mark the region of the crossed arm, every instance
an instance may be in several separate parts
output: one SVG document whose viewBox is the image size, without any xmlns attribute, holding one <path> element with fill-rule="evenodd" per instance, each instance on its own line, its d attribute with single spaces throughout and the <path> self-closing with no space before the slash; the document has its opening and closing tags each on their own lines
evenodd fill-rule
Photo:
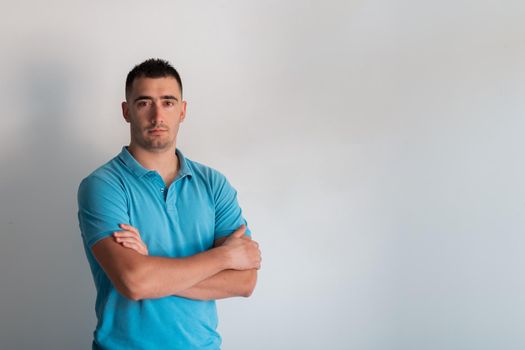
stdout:
<svg viewBox="0 0 525 350">
<path fill-rule="evenodd" d="M 181 292 L 176 295 L 192 299 L 203 300 L 214 300 L 237 296 L 248 297 L 251 295 L 255 287 L 257 279 L 257 271 L 260 267 L 261 259 L 259 255 L 259 267 L 247 270 L 236 270 L 230 269 L 224 270 L 208 278 Z M 216 240 L 214 246 L 219 247 L 228 239 L 224 237 Z M 249 236 L 242 235 L 242 238 L 250 240 Z"/>
<path fill-rule="evenodd" d="M 250 296 L 255 286 L 257 277 L 257 271 L 260 267 L 261 257 L 257 242 L 244 235 L 245 229 L 243 225 L 227 238 L 216 240 L 214 248 L 189 257 L 181 258 L 169 258 L 149 256 L 145 245 L 140 238 L 140 233 L 134 227 L 127 225 L 121 225 L 122 231 L 116 232 L 113 237 L 106 238 L 96 243 L 92 248 L 93 254 L 118 291 L 132 300 L 138 300 L 175 295 L 198 300 L 207 300 L 224 298 L 236 296 Z"/>
</svg>

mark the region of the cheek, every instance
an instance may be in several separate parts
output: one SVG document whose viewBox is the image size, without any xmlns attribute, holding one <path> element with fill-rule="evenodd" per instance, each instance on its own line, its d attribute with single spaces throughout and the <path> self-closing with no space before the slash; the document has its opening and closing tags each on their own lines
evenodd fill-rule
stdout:
<svg viewBox="0 0 525 350">
<path fill-rule="evenodd" d="M 141 134 L 144 129 L 144 127 L 139 121 L 135 120 L 130 123 L 130 129 L 132 133 L 137 134 Z"/>
</svg>

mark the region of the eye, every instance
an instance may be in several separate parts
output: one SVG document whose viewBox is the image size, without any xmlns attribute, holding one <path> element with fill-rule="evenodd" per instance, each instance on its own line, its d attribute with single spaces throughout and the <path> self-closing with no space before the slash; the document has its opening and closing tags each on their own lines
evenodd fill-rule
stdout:
<svg viewBox="0 0 525 350">
<path fill-rule="evenodd" d="M 137 101 L 137 104 L 136 104 L 138 108 L 142 108 L 148 106 L 149 102 L 148 100 L 141 100 Z"/>
<path fill-rule="evenodd" d="M 170 107 L 174 106 L 175 105 L 174 101 L 170 100 L 165 100 L 164 103 L 165 106 Z"/>
</svg>

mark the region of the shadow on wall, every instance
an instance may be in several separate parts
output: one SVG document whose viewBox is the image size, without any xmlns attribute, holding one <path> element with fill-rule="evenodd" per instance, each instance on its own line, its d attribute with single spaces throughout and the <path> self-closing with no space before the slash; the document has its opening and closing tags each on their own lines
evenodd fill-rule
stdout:
<svg viewBox="0 0 525 350">
<path fill-rule="evenodd" d="M 2 281 L 0 285 L 0 338 L 5 348 L 30 349 L 52 344 L 54 349 L 88 348 L 95 320 L 93 309 L 87 307 L 94 304 L 94 289 L 82 248 L 76 216 L 77 211 L 76 194 L 80 179 L 87 174 L 82 165 L 94 156 L 88 149 L 82 149 L 76 140 L 70 126 L 72 118 L 78 118 L 72 98 L 77 86 L 71 64 L 50 60 L 46 61 L 40 57 L 33 61 L 16 63 L 12 88 L 19 99 L 15 101 L 17 114 L 8 117 L 22 119 L 23 127 L 17 129 L 8 142 L 12 147 L 6 158 L 1 160 L 0 185 L 0 274 Z"/>
</svg>

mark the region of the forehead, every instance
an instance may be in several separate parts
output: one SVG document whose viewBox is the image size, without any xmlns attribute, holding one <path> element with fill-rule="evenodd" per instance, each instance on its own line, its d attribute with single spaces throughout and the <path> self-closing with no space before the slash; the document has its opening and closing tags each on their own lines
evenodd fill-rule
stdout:
<svg viewBox="0 0 525 350">
<path fill-rule="evenodd" d="M 150 78 L 145 77 L 141 77 L 134 80 L 132 86 L 130 93 L 131 96 L 137 96 L 142 95 L 156 97 L 154 96 L 174 95 L 180 99 L 180 89 L 176 79 L 172 77 Z"/>
</svg>

